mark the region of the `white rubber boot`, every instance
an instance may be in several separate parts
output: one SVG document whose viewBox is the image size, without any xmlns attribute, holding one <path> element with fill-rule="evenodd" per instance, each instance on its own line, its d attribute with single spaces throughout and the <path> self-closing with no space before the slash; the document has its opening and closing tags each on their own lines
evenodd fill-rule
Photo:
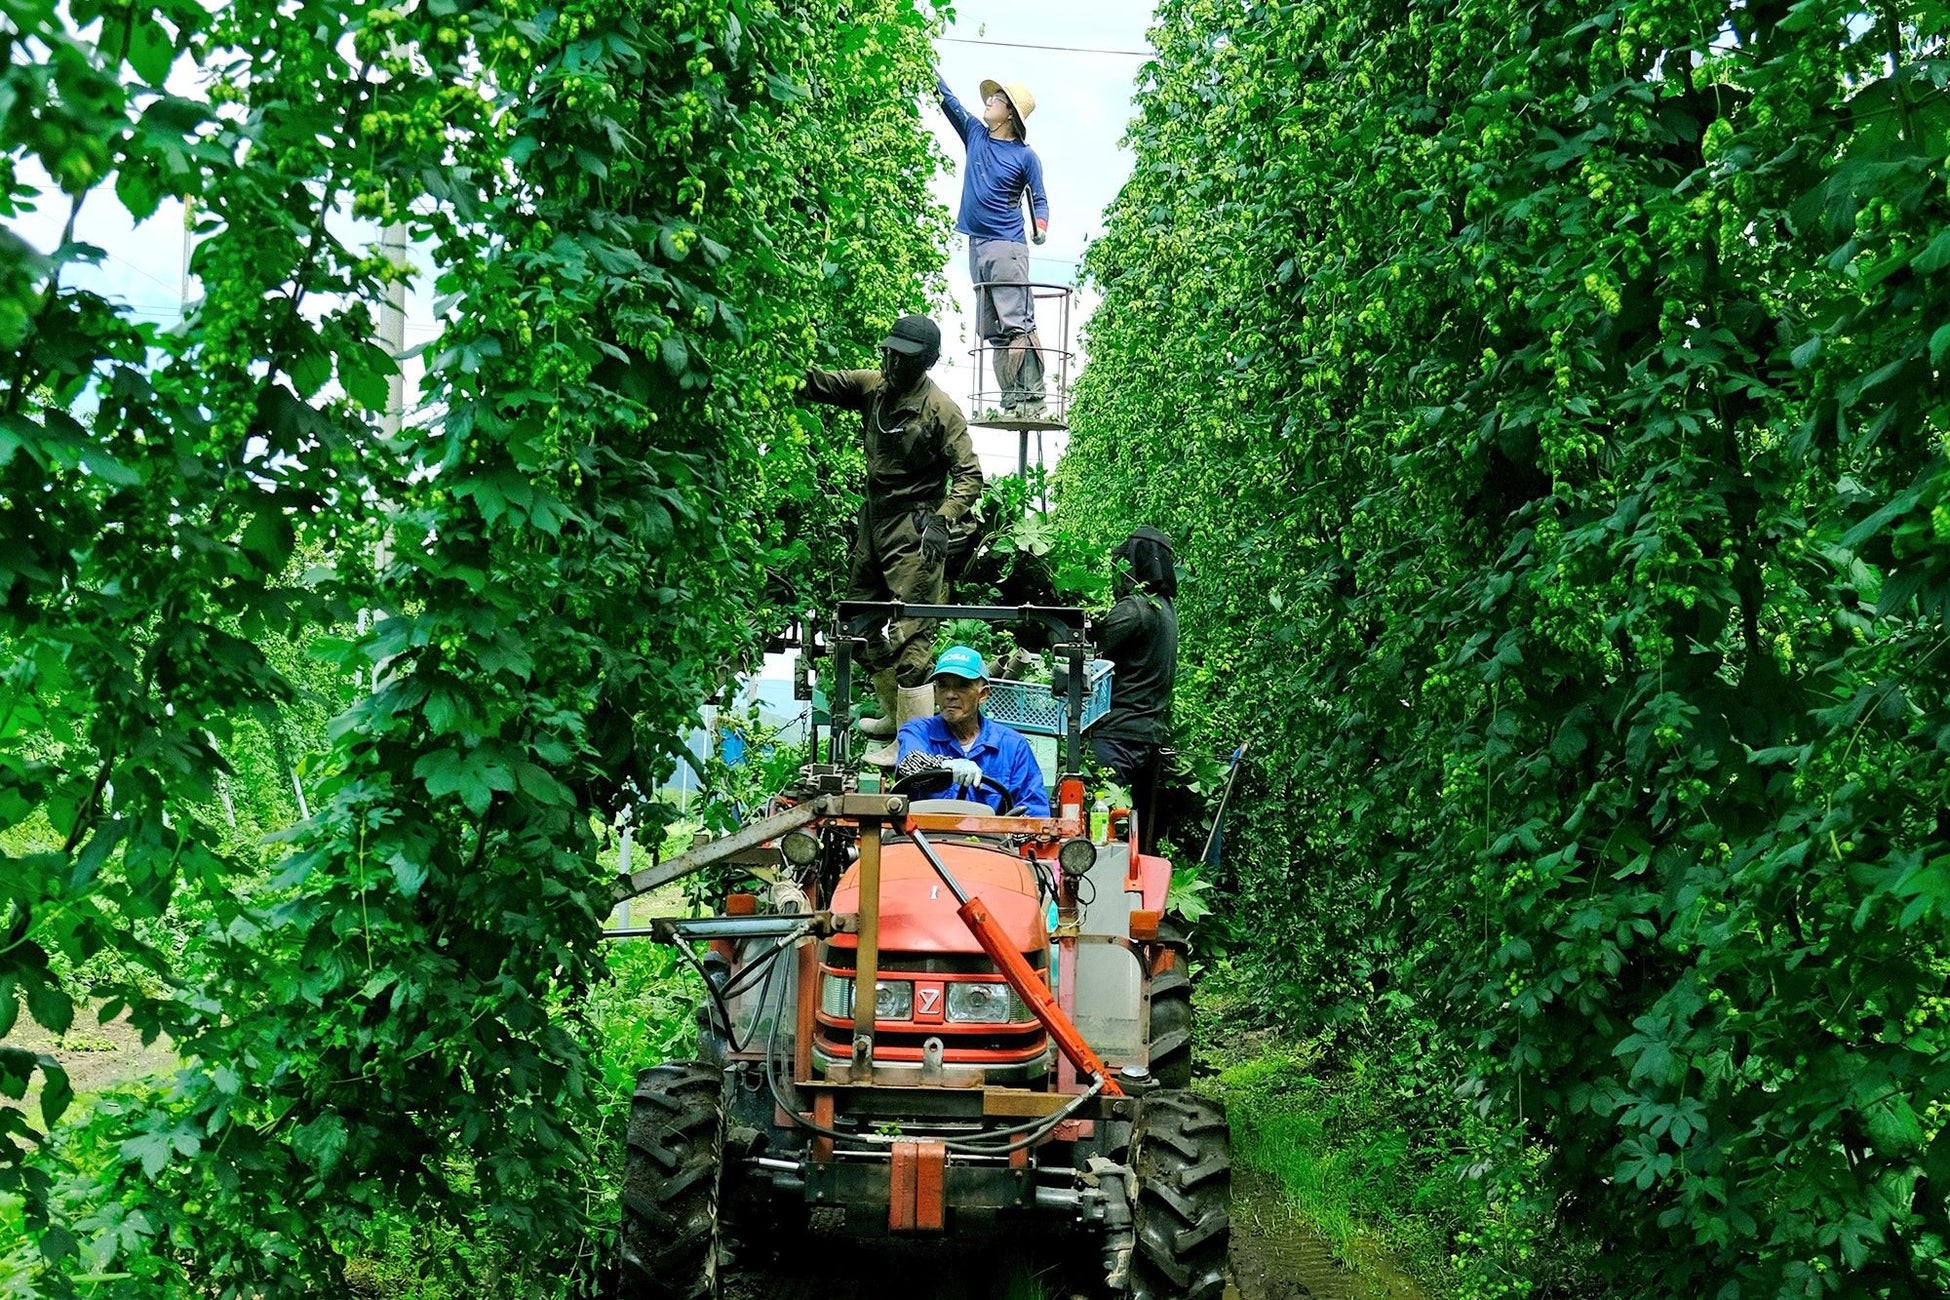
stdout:
<svg viewBox="0 0 1950 1300">
<path fill-rule="evenodd" d="M 899 727 L 912 720 L 932 716 L 936 711 L 934 686 L 929 682 L 916 687 L 903 687 L 898 689 L 897 716 Z M 884 745 L 862 755 L 867 763 L 890 769 L 898 765 L 898 727 L 895 736 Z"/>
<path fill-rule="evenodd" d="M 898 730 L 897 715 L 898 704 L 895 671 L 889 667 L 873 674 L 871 681 L 881 708 L 881 716 L 860 719 L 854 726 L 855 732 L 873 739 L 884 739 L 894 736 Z"/>
</svg>

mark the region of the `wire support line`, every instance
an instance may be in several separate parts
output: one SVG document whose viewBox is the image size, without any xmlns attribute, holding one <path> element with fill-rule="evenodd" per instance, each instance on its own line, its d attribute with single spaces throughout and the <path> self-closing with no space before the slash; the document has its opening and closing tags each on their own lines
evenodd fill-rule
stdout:
<svg viewBox="0 0 1950 1300">
<path fill-rule="evenodd" d="M 943 42 L 950 43 L 1072 53 L 1080 53 L 1143 58 L 1156 57 L 1156 50 L 1133 50 L 1087 47 L 1077 47 L 943 36 L 937 39 Z"/>
</svg>

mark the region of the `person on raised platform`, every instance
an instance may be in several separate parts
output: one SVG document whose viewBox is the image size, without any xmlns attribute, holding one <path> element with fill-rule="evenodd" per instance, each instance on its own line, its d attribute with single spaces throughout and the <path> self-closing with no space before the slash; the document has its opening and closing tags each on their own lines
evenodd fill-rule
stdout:
<svg viewBox="0 0 1950 1300">
<path fill-rule="evenodd" d="M 967 148 L 957 230 L 969 238 L 969 270 L 975 289 L 977 334 L 989 345 L 1005 418 L 1045 419 L 1045 368 L 1037 331 L 1022 199 L 1027 195 L 1034 241 L 1044 243 L 1050 217 L 1040 158 L 1026 143 L 1026 120 L 1035 109 L 1035 97 L 1020 83 L 981 82 L 982 108 L 980 118 L 967 110 L 937 73 L 941 109 Z"/>
</svg>

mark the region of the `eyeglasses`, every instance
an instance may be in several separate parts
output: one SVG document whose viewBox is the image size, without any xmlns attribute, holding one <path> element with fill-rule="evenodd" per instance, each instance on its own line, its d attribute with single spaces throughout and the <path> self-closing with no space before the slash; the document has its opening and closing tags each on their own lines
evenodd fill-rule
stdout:
<svg viewBox="0 0 1950 1300">
<path fill-rule="evenodd" d="M 1006 105 L 1009 104 L 1008 96 L 1000 92 L 988 96 L 985 102 L 990 103 L 1000 102 Z"/>
</svg>

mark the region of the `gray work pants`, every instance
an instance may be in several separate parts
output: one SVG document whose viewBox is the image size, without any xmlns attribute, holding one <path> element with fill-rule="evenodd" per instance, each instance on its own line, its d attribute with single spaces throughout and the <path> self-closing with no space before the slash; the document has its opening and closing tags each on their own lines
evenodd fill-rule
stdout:
<svg viewBox="0 0 1950 1300">
<path fill-rule="evenodd" d="M 975 288 L 977 334 L 989 345 L 1002 405 L 1007 408 L 1043 402 L 1045 395 L 1045 368 L 1036 329 L 1033 291 L 1030 282 L 1028 245 L 1020 242 L 970 237 L 970 272 Z"/>
</svg>

